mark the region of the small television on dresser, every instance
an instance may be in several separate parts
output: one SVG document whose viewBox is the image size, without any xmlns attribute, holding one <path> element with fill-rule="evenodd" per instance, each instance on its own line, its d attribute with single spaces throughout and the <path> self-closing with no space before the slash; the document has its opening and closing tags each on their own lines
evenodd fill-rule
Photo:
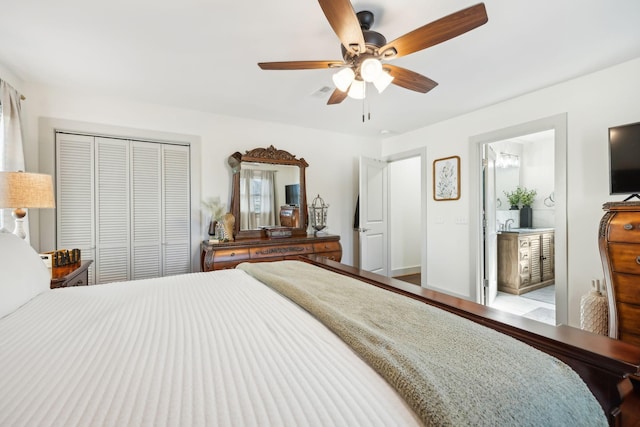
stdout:
<svg viewBox="0 0 640 427">
<path fill-rule="evenodd" d="M 285 185 L 285 204 L 292 206 L 299 206 L 300 202 L 299 200 L 300 192 L 300 184 L 292 184 L 290 185 Z"/>
<path fill-rule="evenodd" d="M 609 153 L 610 187 L 610 194 L 632 194 L 637 197 L 640 192 L 640 122 L 609 128 Z"/>
</svg>

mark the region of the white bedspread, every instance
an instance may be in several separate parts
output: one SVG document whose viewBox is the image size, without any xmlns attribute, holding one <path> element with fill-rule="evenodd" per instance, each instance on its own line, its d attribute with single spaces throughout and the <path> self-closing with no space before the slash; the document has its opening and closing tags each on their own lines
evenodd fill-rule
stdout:
<svg viewBox="0 0 640 427">
<path fill-rule="evenodd" d="M 41 294 L 13 313 L 0 320 L 0 426 L 57 426 L 134 425 L 217 426 L 286 425 L 295 426 L 418 425 L 416 417 L 392 388 L 337 337 L 302 309 L 239 270 L 226 270 L 213 273 L 202 273 L 151 280 L 55 290 Z"/>
</svg>

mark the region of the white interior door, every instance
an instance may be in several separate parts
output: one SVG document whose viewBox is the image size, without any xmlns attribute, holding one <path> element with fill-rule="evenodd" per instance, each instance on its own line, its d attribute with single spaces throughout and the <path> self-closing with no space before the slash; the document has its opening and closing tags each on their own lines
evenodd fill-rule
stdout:
<svg viewBox="0 0 640 427">
<path fill-rule="evenodd" d="M 484 144 L 483 176 L 484 182 L 484 201 L 483 205 L 484 215 L 484 274 L 485 292 L 483 301 L 485 305 L 491 305 L 494 301 L 497 295 L 497 262 L 496 199 L 495 168 L 496 154 L 490 144 Z"/>
<path fill-rule="evenodd" d="M 359 184 L 360 203 L 359 210 L 359 229 L 360 269 L 388 276 L 389 268 L 387 244 L 388 234 L 387 222 L 388 218 L 387 203 L 388 196 L 387 163 L 380 160 L 360 157 Z"/>
</svg>

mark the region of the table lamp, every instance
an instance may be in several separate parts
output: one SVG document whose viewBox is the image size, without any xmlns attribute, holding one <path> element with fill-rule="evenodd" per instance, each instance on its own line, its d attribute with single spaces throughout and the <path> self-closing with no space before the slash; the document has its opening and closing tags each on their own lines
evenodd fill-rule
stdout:
<svg viewBox="0 0 640 427">
<path fill-rule="evenodd" d="M 51 175 L 21 172 L 0 172 L 0 208 L 10 208 L 14 209 L 12 215 L 15 220 L 15 228 L 13 233 L 24 240 L 26 236 L 23 225 L 24 218 L 27 213 L 24 208 L 55 208 L 52 179 Z"/>
</svg>

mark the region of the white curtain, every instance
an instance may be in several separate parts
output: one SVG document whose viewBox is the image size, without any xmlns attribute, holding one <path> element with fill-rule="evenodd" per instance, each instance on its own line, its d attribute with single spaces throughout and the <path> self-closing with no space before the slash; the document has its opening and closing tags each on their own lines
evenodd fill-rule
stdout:
<svg viewBox="0 0 640 427">
<path fill-rule="evenodd" d="M 21 118 L 20 94 L 12 87 L 4 81 L 0 80 L 0 162 L 0 171 L 25 171 Z M 3 209 L 0 215 L 0 230 L 3 226 L 6 230 L 12 231 L 14 227 L 14 221 L 11 215 L 11 209 Z M 28 214 L 24 219 L 24 226 L 26 234 L 26 239 L 29 243 L 29 231 Z"/>
<path fill-rule="evenodd" d="M 257 229 L 264 226 L 276 225 L 275 175 L 275 171 L 262 170 L 242 169 L 240 172 L 240 229 L 244 230 Z"/>
</svg>

